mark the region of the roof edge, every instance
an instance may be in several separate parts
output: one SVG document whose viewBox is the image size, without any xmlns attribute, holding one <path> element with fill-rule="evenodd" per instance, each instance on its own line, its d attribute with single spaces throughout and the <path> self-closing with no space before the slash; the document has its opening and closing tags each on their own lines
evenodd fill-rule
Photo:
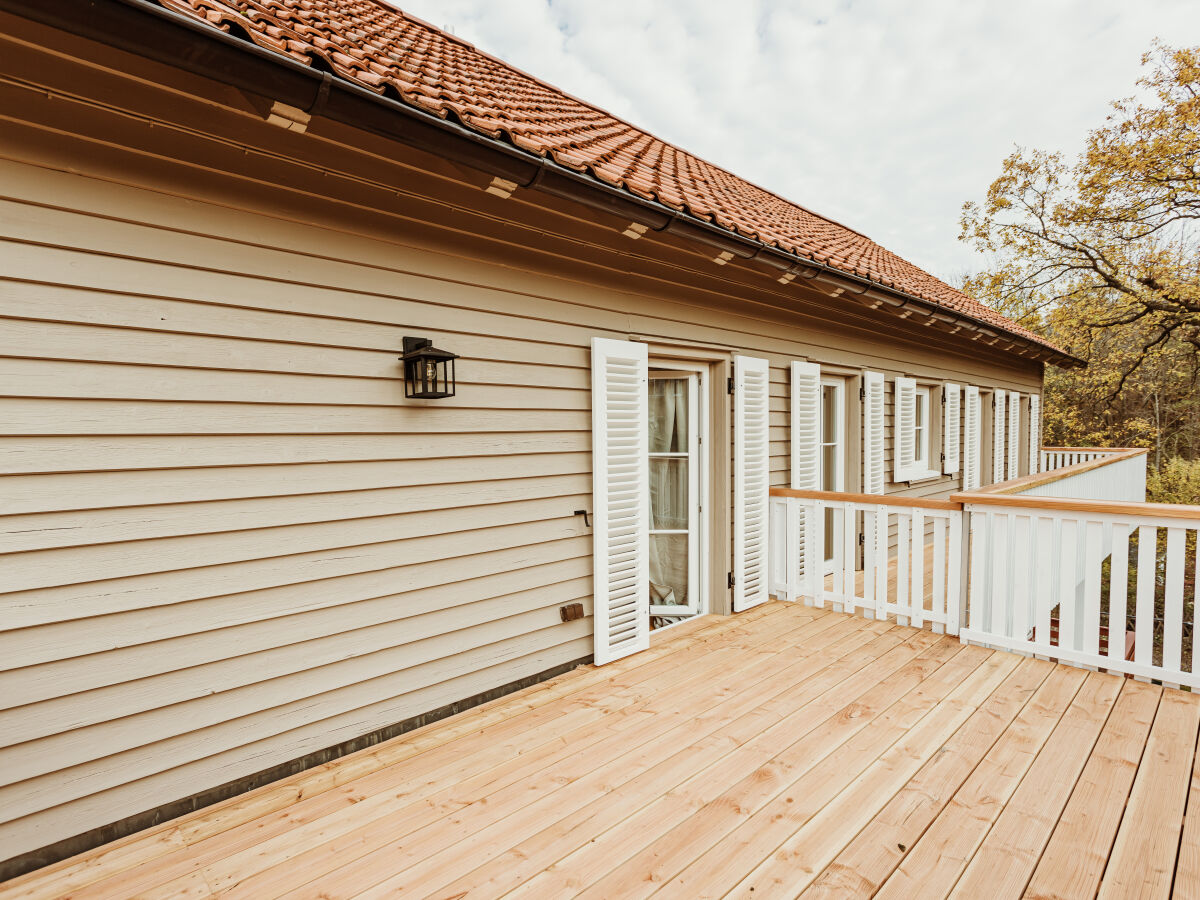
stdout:
<svg viewBox="0 0 1200 900">
<path fill-rule="evenodd" d="M 423 149 L 449 156 L 480 171 L 512 180 L 520 187 L 535 189 L 636 221 L 650 228 L 725 251 L 744 261 L 754 261 L 791 277 L 831 285 L 830 292 L 874 309 L 886 308 L 902 319 L 924 314 L 927 325 L 941 324 L 951 335 L 965 329 L 988 345 L 1025 357 L 1067 368 L 1085 368 L 1086 362 L 1053 346 L 896 288 L 791 252 L 607 183 L 588 172 L 581 172 L 364 87 L 160 5 L 156 0 L 116 0 L 109 4 L 80 4 L 71 0 L 0 0 L 1 10 L 262 96 L 269 96 L 308 112 Z M 210 42 L 199 47 L 190 38 L 204 35 Z M 155 41 L 138 39 L 156 26 Z M 113 14 L 112 7 L 123 8 L 129 20 Z"/>
</svg>

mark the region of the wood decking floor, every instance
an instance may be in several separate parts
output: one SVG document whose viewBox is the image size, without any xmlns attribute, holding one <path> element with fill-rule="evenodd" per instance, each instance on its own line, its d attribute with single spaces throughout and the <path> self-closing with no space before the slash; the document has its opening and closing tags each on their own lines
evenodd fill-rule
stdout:
<svg viewBox="0 0 1200 900">
<path fill-rule="evenodd" d="M 824 610 L 773 602 L 732 618 L 707 617 L 663 633 L 648 651 L 601 668 L 585 667 L 364 751 L 1 885 L 1 898 L 392 897 L 674 898 L 875 896 L 893 898 L 1200 896 L 1200 771 L 1195 770 L 1200 699 L 1191 694 L 959 643 L 955 638 Z"/>
</svg>

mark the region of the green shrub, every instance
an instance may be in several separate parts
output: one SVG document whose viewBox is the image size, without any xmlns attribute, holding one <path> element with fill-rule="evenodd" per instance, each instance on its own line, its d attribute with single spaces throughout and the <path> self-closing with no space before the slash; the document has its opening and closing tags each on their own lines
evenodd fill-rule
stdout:
<svg viewBox="0 0 1200 900">
<path fill-rule="evenodd" d="M 1188 504 L 1200 504 L 1200 460 L 1187 460 L 1180 457 L 1174 457 L 1165 461 L 1159 469 L 1150 468 L 1147 473 L 1147 500 L 1151 502 Z"/>
</svg>

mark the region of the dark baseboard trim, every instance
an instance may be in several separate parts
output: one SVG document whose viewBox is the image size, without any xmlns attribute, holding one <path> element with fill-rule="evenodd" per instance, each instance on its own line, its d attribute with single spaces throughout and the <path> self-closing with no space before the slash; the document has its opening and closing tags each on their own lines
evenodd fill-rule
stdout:
<svg viewBox="0 0 1200 900">
<path fill-rule="evenodd" d="M 187 797 L 148 810 L 0 862 L 0 883 L 178 817 L 391 739 L 426 725 L 554 677 L 578 666 L 592 662 L 592 656 L 587 656 L 452 703 L 338 744 Z"/>
</svg>

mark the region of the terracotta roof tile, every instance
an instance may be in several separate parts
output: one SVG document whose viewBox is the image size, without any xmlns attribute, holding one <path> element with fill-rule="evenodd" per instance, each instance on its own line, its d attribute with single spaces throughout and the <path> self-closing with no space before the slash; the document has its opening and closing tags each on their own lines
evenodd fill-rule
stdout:
<svg viewBox="0 0 1200 900">
<path fill-rule="evenodd" d="M 861 234 L 765 190 L 536 79 L 452 36 L 376 0 L 157 0 L 162 6 L 194 17 L 224 31 L 240 30 L 261 46 L 311 64 L 318 58 L 338 75 L 380 93 L 390 87 L 406 102 L 444 117 L 452 114 L 468 126 L 493 138 L 506 137 L 517 146 L 676 209 L 709 220 L 726 229 L 987 322 L 997 328 L 1045 346 L 1053 345 L 887 250 Z"/>
</svg>

